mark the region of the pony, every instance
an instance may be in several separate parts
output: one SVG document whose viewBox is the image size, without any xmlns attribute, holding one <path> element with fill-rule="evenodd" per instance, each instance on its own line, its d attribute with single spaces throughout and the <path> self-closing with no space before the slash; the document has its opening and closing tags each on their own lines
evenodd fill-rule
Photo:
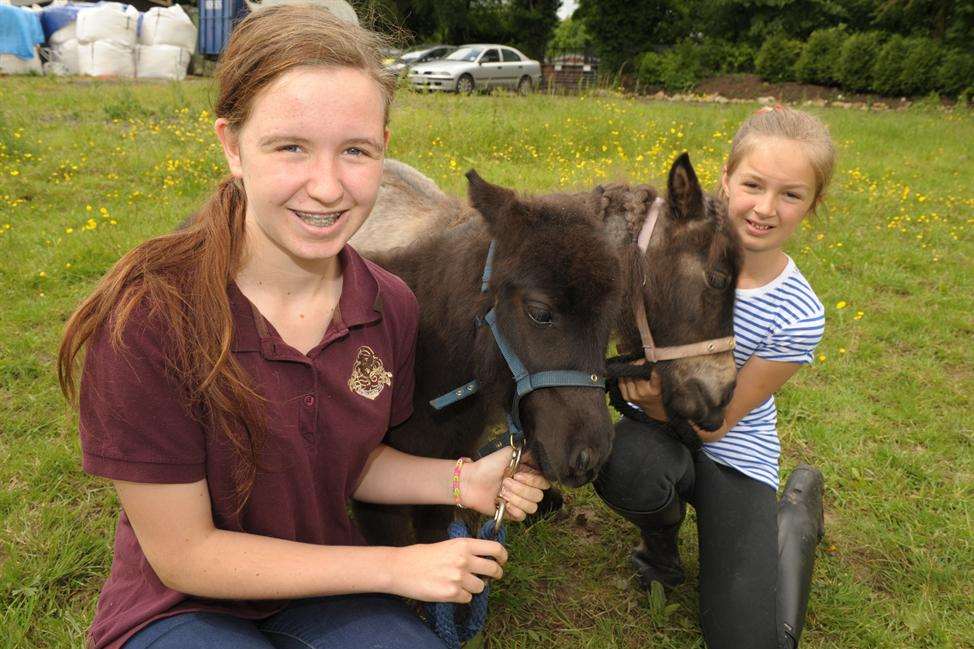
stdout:
<svg viewBox="0 0 974 649">
<path fill-rule="evenodd" d="M 721 201 L 703 193 L 686 153 L 673 163 L 668 179 L 666 207 L 648 232 L 646 227 L 658 194 L 650 185 L 615 184 L 580 193 L 524 197 L 469 173 L 469 204 L 445 195 L 432 181 L 399 160 L 387 160 L 379 196 L 370 218 L 351 242 L 367 256 L 403 278 L 418 297 L 421 313 L 417 350 L 414 416 L 386 436 L 388 444 L 407 452 L 446 459 L 473 454 L 487 424 L 503 421 L 503 408 L 513 393 L 515 383 L 489 331 L 474 324 L 492 305 L 498 312 L 498 324 L 529 370 L 568 369 L 604 374 L 607 343 L 614 332 L 619 350 L 630 353 L 643 347 L 633 305 L 642 305 L 657 346 L 672 347 L 732 336 L 733 301 L 740 256 Z M 551 480 L 576 487 L 592 480 L 611 448 L 612 428 L 604 397 L 596 390 L 563 387 L 538 390 L 525 397 L 521 411 L 530 461 Z M 735 367 L 729 350 L 654 362 L 662 378 L 663 397 L 676 434 L 693 441 L 689 421 L 708 429 L 719 426 L 734 386 Z M 355 503 L 356 518 L 369 542 L 389 544 L 443 540 L 451 515 L 449 508 L 380 506 Z M 481 383 L 479 393 L 438 412 L 428 401 L 474 377 Z M 480 293 L 483 265 L 491 239 L 496 240 L 497 254 L 488 292 Z M 616 375 L 647 376 L 651 365 L 614 364 Z M 552 489 L 541 507 L 548 511 L 560 506 L 560 496 Z"/>
<path fill-rule="evenodd" d="M 414 413 L 409 420 L 389 431 L 385 441 L 395 448 L 416 455 L 445 458 L 472 455 L 488 421 L 500 420 L 503 406 L 513 400 L 515 381 L 489 327 L 477 324 L 493 309 L 498 329 L 529 372 L 566 370 L 593 377 L 605 376 L 605 354 L 622 298 L 618 253 L 599 217 L 597 199 L 578 201 L 569 196 L 520 197 L 511 190 L 484 181 L 476 172 L 469 172 L 469 208 L 458 201 L 447 201 L 432 211 L 442 226 L 410 243 L 379 253 L 359 244 L 368 257 L 405 280 L 421 304 L 415 367 Z M 528 456 L 546 476 L 575 487 L 591 481 L 610 451 L 613 429 L 603 390 L 589 387 L 561 386 L 535 390 L 521 400 L 518 414 L 526 434 Z M 449 507 L 389 507 L 357 503 L 354 507 L 357 520 L 368 541 L 399 544 L 442 540 L 451 516 Z M 428 401 L 465 384 L 475 378 L 480 387 L 474 394 L 438 412 Z M 482 281 L 490 248 L 494 249 L 489 280 Z"/>
</svg>

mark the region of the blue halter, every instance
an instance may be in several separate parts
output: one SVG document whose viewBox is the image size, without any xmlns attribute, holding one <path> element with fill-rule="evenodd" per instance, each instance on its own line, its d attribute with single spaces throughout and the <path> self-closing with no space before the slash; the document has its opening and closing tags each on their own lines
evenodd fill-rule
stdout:
<svg viewBox="0 0 974 649">
<path fill-rule="evenodd" d="M 524 433 L 520 418 L 519 408 L 521 399 L 537 389 L 555 387 L 584 387 L 605 389 L 605 377 L 595 373 L 588 373 L 572 370 L 552 370 L 530 373 L 510 345 L 498 326 L 496 310 L 492 307 L 483 318 L 477 317 L 475 321 L 477 326 L 487 325 L 515 380 L 515 393 L 510 409 L 506 412 L 508 431 L 503 436 L 481 448 L 478 453 L 481 457 L 508 445 L 515 447 L 524 441 Z M 480 386 L 477 380 L 473 380 L 434 399 L 429 402 L 434 409 L 440 410 L 478 392 Z M 489 281 L 497 242 L 491 240 L 482 278 L 481 293 L 487 293 L 489 289 Z"/>
<path fill-rule="evenodd" d="M 478 450 L 480 458 L 509 445 L 514 451 L 509 472 L 515 472 L 520 459 L 525 436 L 520 420 L 520 400 L 534 390 L 551 387 L 587 387 L 605 389 L 605 377 L 572 370 L 554 370 L 530 373 L 511 347 L 498 326 L 495 308 L 491 308 L 483 318 L 474 318 L 477 326 L 487 325 L 515 380 L 515 395 L 507 415 L 507 432 Z M 448 603 L 429 604 L 430 624 L 449 649 L 460 649 L 462 643 L 476 635 L 483 627 L 486 619 L 489 585 L 473 598 L 465 621 L 458 625 L 456 618 L 456 605 Z M 480 383 L 473 380 L 429 402 L 434 409 L 440 410 L 478 392 Z M 477 538 L 495 540 L 503 544 L 506 538 L 503 520 L 506 502 L 501 501 L 493 519 L 486 520 Z M 482 280 L 481 293 L 488 293 L 496 244 L 491 240 Z M 455 521 L 449 527 L 448 534 L 450 538 L 469 538 L 468 528 L 460 521 Z"/>
</svg>

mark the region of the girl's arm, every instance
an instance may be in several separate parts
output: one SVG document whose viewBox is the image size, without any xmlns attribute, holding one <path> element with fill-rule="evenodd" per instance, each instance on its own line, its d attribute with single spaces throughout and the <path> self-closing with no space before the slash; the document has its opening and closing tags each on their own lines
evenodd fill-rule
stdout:
<svg viewBox="0 0 974 649">
<path fill-rule="evenodd" d="M 386 445 L 380 445 L 369 457 L 354 495 L 356 499 L 365 502 L 385 504 L 453 504 L 452 479 L 456 461 L 433 459 L 406 454 Z M 511 449 L 504 448 L 476 462 L 465 463 L 460 473 L 460 504 L 486 515 L 493 515 L 498 495 L 507 500 L 509 517 L 519 521 L 537 510 L 537 504 L 550 484 L 543 476 L 528 468 L 522 468 L 512 477 L 504 478 L 511 456 Z"/>
<path fill-rule="evenodd" d="M 206 480 L 188 484 L 146 484 L 115 480 L 115 488 L 145 556 L 162 583 L 172 589 L 195 596 L 222 599 L 284 599 L 367 592 L 385 592 L 425 601 L 467 602 L 484 587 L 483 577 L 500 578 L 508 555 L 500 543 L 475 539 L 457 539 L 429 545 L 415 545 L 402 548 L 323 546 L 219 529 L 214 526 Z"/>
<path fill-rule="evenodd" d="M 720 439 L 744 417 L 755 408 L 763 403 L 797 372 L 801 365 L 797 363 L 770 361 L 753 355 L 738 372 L 734 394 L 726 409 L 724 424 L 717 430 L 710 432 L 693 426 L 703 442 L 714 442 Z M 623 397 L 639 406 L 650 417 L 663 421 L 667 419 L 661 396 L 662 392 L 658 375 L 654 374 L 650 381 L 627 379 L 620 380 L 620 391 Z"/>
</svg>

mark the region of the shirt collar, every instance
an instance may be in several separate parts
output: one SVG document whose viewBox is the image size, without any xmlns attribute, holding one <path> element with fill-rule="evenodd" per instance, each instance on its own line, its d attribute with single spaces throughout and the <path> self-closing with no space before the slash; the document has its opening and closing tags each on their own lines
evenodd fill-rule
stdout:
<svg viewBox="0 0 974 649">
<path fill-rule="evenodd" d="M 350 246 L 346 244 L 339 254 L 339 259 L 343 269 L 342 292 L 339 303 L 340 323 L 345 329 L 381 320 L 382 312 L 382 294 L 378 283 L 368 263 Z M 235 282 L 231 282 L 227 289 L 234 329 L 233 352 L 261 351 L 261 336 L 257 325 L 255 309 L 250 302 L 237 286 Z"/>
</svg>

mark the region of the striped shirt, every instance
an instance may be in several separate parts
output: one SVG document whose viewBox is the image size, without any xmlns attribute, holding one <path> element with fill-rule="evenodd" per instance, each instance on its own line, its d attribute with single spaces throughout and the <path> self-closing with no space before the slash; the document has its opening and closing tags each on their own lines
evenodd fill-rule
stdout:
<svg viewBox="0 0 974 649">
<path fill-rule="evenodd" d="M 813 353 L 824 333 L 824 308 L 810 285 L 789 256 L 785 269 L 780 275 L 766 285 L 757 288 L 737 290 L 734 314 L 735 348 L 735 362 L 739 370 L 752 355 L 771 361 L 807 364 L 812 363 Z M 731 467 L 778 490 L 780 445 L 776 428 L 777 412 L 773 394 L 766 401 L 752 410 L 717 442 L 704 444 L 703 451 L 714 461 Z"/>
</svg>

